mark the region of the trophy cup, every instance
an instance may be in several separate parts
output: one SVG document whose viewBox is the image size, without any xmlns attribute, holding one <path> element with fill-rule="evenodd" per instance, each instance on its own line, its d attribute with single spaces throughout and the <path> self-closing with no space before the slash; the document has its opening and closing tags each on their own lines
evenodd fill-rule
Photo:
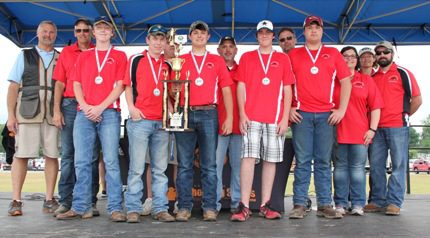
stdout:
<svg viewBox="0 0 430 238">
<path fill-rule="evenodd" d="M 175 48 L 175 57 L 170 60 L 172 70 L 174 74 L 174 79 L 168 79 L 168 73 L 164 70 L 163 91 L 164 89 L 163 102 L 163 114 L 162 129 L 168 131 L 188 131 L 193 130 L 188 128 L 188 120 L 189 98 L 189 89 L 190 85 L 189 74 L 189 70 L 186 74 L 186 80 L 180 80 L 182 66 L 185 60 L 179 57 L 180 50 L 182 49 L 182 45 L 186 43 L 187 37 L 186 35 L 177 35 L 175 29 L 172 27 L 168 33 L 168 38 L 169 44 Z M 170 113 L 169 110 L 169 85 L 173 98 L 173 104 Z M 183 95 L 184 93 L 184 105 L 182 111 L 180 107 L 181 93 L 182 86 L 184 86 Z"/>
</svg>

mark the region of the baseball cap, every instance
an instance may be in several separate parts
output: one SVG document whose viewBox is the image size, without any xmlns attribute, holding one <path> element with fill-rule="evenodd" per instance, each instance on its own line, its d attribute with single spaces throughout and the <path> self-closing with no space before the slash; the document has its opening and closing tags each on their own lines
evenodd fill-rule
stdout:
<svg viewBox="0 0 430 238">
<path fill-rule="evenodd" d="M 362 54 L 367 53 L 371 53 L 372 55 L 376 55 L 375 54 L 374 50 L 369 47 L 366 47 L 362 48 L 359 52 L 359 58 Z"/>
<path fill-rule="evenodd" d="M 257 24 L 257 28 L 256 28 L 258 32 L 261 29 L 267 29 L 273 32 L 273 23 L 271 21 L 267 20 L 263 20 L 261 21 Z"/>
<path fill-rule="evenodd" d="M 76 26 L 81 22 L 85 24 L 85 25 L 92 26 L 91 22 L 87 19 L 85 18 L 79 18 L 75 21 L 74 26 Z"/>
<path fill-rule="evenodd" d="M 165 36 L 167 34 L 168 30 L 161 25 L 159 24 L 155 24 L 157 25 L 152 25 L 148 30 L 148 34 L 155 36 L 157 35 L 161 35 Z"/>
<path fill-rule="evenodd" d="M 209 28 L 207 24 L 207 23 L 204 22 L 200 20 L 198 20 L 194 22 L 190 25 L 189 32 L 189 34 L 196 29 L 203 30 L 209 32 Z"/>
<path fill-rule="evenodd" d="M 108 17 L 104 16 L 100 16 L 96 18 L 94 22 L 94 26 L 101 23 L 105 23 L 112 27 L 113 27 L 113 25 L 111 21 Z"/>
<path fill-rule="evenodd" d="M 392 51 L 393 51 L 393 46 L 390 42 L 386 41 L 382 41 L 380 42 L 376 45 L 374 49 L 375 49 L 376 52 L 376 49 L 380 47 L 384 47 Z"/>
<path fill-rule="evenodd" d="M 303 27 L 307 27 L 307 26 L 311 25 L 311 23 L 315 22 L 321 27 L 323 27 L 323 21 L 320 17 L 316 16 L 309 16 L 304 20 Z"/>
<path fill-rule="evenodd" d="M 230 41 L 235 45 L 236 45 L 236 41 L 235 41 L 234 37 L 230 36 L 224 36 L 224 38 L 223 36 L 219 42 L 219 45 L 223 45 L 225 41 Z"/>
</svg>

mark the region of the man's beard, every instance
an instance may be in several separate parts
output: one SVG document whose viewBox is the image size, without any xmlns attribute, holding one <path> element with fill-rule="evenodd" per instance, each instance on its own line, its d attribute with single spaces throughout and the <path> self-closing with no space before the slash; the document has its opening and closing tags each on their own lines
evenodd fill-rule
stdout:
<svg viewBox="0 0 430 238">
<path fill-rule="evenodd" d="M 391 64 L 393 60 L 392 58 L 390 59 L 389 59 L 382 58 L 378 60 L 378 65 L 381 67 L 385 67 Z"/>
</svg>

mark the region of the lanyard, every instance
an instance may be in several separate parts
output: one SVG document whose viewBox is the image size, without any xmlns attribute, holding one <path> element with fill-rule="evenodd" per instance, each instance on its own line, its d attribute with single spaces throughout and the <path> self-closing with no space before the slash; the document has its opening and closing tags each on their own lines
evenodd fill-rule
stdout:
<svg viewBox="0 0 430 238">
<path fill-rule="evenodd" d="M 150 56 L 148 50 L 147 52 L 147 57 L 149 62 L 153 77 L 156 87 L 155 85 L 156 89 L 157 88 L 160 75 L 162 66 L 162 62 L 160 63 L 158 71 L 158 75 L 155 74 L 155 70 L 153 65 L 152 60 Z M 161 60 L 160 58 L 159 60 Z"/>
<path fill-rule="evenodd" d="M 194 65 L 197 71 L 199 77 L 203 68 L 203 66 L 205 62 L 207 54 L 207 52 L 206 50 L 202 61 L 200 67 L 198 65 L 194 55 L 192 51 L 191 50 L 191 54 L 194 64 Z"/>
<path fill-rule="evenodd" d="M 259 59 L 265 75 L 267 76 L 268 71 L 270 64 L 273 53 L 274 52 L 273 49 L 271 50 L 267 63 L 266 67 L 264 64 L 260 50 L 261 49 L 258 49 L 258 53 Z"/>
<path fill-rule="evenodd" d="M 310 51 L 307 47 L 305 44 L 305 48 L 307 52 L 310 57 L 313 64 L 315 65 L 316 62 L 318 58 L 322 48 L 322 43 L 319 48 L 315 57 L 315 59 L 310 52 Z"/>
<path fill-rule="evenodd" d="M 112 46 L 109 46 L 109 48 L 103 60 L 102 65 L 100 65 L 100 63 L 98 53 L 97 47 L 95 47 L 95 53 L 97 66 L 98 72 L 99 77 L 100 75 L 100 74 L 107 61 L 109 55 L 112 48 Z"/>
</svg>

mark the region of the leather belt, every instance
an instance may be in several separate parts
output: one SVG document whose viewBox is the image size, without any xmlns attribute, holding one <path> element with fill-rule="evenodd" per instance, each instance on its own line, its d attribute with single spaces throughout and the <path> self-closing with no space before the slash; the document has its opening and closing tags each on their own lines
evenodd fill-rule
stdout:
<svg viewBox="0 0 430 238">
<path fill-rule="evenodd" d="M 212 110 L 217 108 L 217 105 L 215 104 L 207 104 L 209 105 L 205 105 L 191 106 L 189 107 L 191 111 L 207 110 Z"/>
</svg>

